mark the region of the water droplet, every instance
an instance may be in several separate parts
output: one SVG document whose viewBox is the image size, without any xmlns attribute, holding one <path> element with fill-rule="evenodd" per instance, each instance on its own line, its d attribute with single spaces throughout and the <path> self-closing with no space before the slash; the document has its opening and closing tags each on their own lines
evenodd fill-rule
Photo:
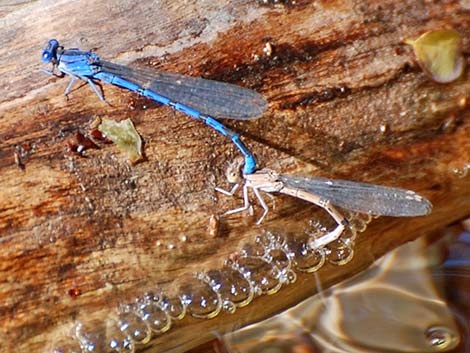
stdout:
<svg viewBox="0 0 470 353">
<path fill-rule="evenodd" d="M 372 219 L 372 215 L 368 214 L 363 214 L 350 211 L 345 211 L 344 214 L 347 219 L 349 223 L 349 227 L 345 229 L 345 230 L 341 236 L 342 240 L 348 238 L 352 240 L 355 240 L 357 233 L 361 233 L 365 231 L 368 225 Z"/>
<path fill-rule="evenodd" d="M 287 270 L 291 268 L 291 260 L 284 251 L 283 251 L 279 249 L 273 249 L 269 251 L 269 260 L 277 267 L 282 270 Z"/>
<path fill-rule="evenodd" d="M 151 336 L 151 332 L 150 328 L 147 323 L 134 312 L 128 308 L 125 308 L 119 315 L 119 326 L 120 330 L 126 334 L 130 339 L 137 343 L 142 344 L 146 344 L 150 340 Z"/>
<path fill-rule="evenodd" d="M 155 291 L 149 290 L 150 291 L 146 291 L 141 298 L 137 298 L 136 302 L 138 303 L 143 302 L 161 303 L 163 300 L 163 296 L 157 289 L 156 293 Z"/>
<path fill-rule="evenodd" d="M 285 239 L 279 234 L 274 233 L 267 231 L 256 237 L 256 242 L 261 244 L 266 248 L 270 249 L 277 248 L 281 247 L 285 242 Z"/>
<path fill-rule="evenodd" d="M 291 271 L 288 271 L 286 275 L 287 279 L 288 282 L 290 283 L 294 283 L 296 281 L 297 277 L 296 273 L 294 271 L 290 270 Z"/>
<path fill-rule="evenodd" d="M 299 271 L 311 273 L 316 271 L 324 265 L 326 258 L 325 249 L 316 249 L 312 251 L 307 251 L 302 254 L 296 254 L 295 262 L 295 266 Z"/>
<path fill-rule="evenodd" d="M 135 346 L 131 339 L 124 334 L 119 328 L 119 326 L 116 322 L 112 322 L 112 325 L 108 325 L 108 328 L 106 334 L 106 341 L 108 349 L 107 349 L 106 353 L 110 353 L 114 352 L 119 353 L 134 353 L 135 349 Z"/>
<path fill-rule="evenodd" d="M 165 297 L 161 300 L 160 304 L 165 311 L 167 312 L 171 319 L 178 320 L 179 320 L 183 319 L 186 313 L 186 307 L 185 305 L 179 297 L 173 297 L 171 298 Z"/>
<path fill-rule="evenodd" d="M 459 178 L 463 178 L 467 176 L 469 174 L 470 168 L 470 163 L 468 163 L 463 166 L 463 167 L 459 169 L 457 168 L 453 169 L 453 173 L 457 175 Z"/>
<path fill-rule="evenodd" d="M 187 307 L 188 312 L 195 318 L 208 319 L 212 318 L 218 315 L 222 307 L 222 300 L 217 292 L 213 290 L 209 284 L 199 280 L 194 279 L 191 282 L 183 284 L 180 290 L 181 295 Z"/>
<path fill-rule="evenodd" d="M 332 243 L 327 246 L 329 251 L 327 257 L 330 264 L 337 266 L 341 266 L 346 264 L 350 262 L 354 256 L 354 251 L 351 245 L 346 243 L 341 238 L 336 241 Z"/>
<path fill-rule="evenodd" d="M 163 309 L 159 307 L 157 302 L 144 299 L 137 304 L 137 313 L 142 319 L 150 328 L 154 332 L 158 334 L 164 333 L 170 329 L 171 325 L 171 320 L 169 316 Z"/>
<path fill-rule="evenodd" d="M 341 235 L 340 239 L 341 239 L 346 243 L 352 245 L 353 245 L 357 237 L 359 231 L 360 232 L 364 232 L 367 226 L 363 226 L 363 224 L 359 224 L 358 228 L 353 222 L 353 225 L 350 224 L 348 227 L 346 227 Z"/>
<path fill-rule="evenodd" d="M 75 325 L 75 335 L 80 343 L 81 347 L 84 352 L 105 353 L 106 346 L 102 323 L 96 322 L 90 322 L 84 323 L 80 322 Z"/>
<path fill-rule="evenodd" d="M 82 353 L 82 350 L 78 342 L 74 340 L 71 338 L 63 338 L 53 344 L 52 348 L 52 352 L 55 353 Z"/>
<path fill-rule="evenodd" d="M 225 311 L 232 314 L 236 312 L 237 306 L 232 302 L 227 300 L 223 300 L 222 307 Z"/>
<path fill-rule="evenodd" d="M 444 350 L 448 351 L 454 348 L 459 344 L 460 340 L 459 336 L 452 330 L 444 326 L 435 326 L 430 328 L 425 332 L 425 336 L 429 345 L 442 351 Z"/>
<path fill-rule="evenodd" d="M 282 287 L 282 283 L 279 279 L 280 275 L 279 270 L 273 265 L 258 257 L 242 257 L 236 262 L 236 266 L 240 272 L 242 272 L 244 276 L 253 282 L 254 287 L 256 294 L 274 294 Z"/>
<path fill-rule="evenodd" d="M 305 234 L 309 236 L 308 244 L 307 249 L 316 249 L 323 248 L 330 243 L 335 240 L 341 235 L 344 230 L 339 234 L 335 232 L 336 228 L 329 232 L 325 230 L 327 229 L 323 228 L 319 231 L 315 230 L 305 230 Z"/>
<path fill-rule="evenodd" d="M 296 237 L 288 240 L 288 247 L 290 252 L 293 257 L 293 267 L 299 271 L 311 273 L 316 271 L 321 268 L 324 264 L 326 260 L 326 255 L 324 249 L 320 249 L 310 250 L 308 245 L 309 237 L 306 233 L 301 235 Z"/>
<path fill-rule="evenodd" d="M 80 322 L 75 325 L 75 335 L 81 346 L 83 352 L 104 353 L 134 353 L 134 345 L 126 335 L 119 331 L 119 326 L 111 320 L 103 321 L 94 320 L 86 323 Z"/>
<path fill-rule="evenodd" d="M 260 257 L 264 256 L 265 252 L 265 246 L 260 242 L 256 241 L 254 244 L 250 243 L 243 246 L 240 252 L 241 257 L 242 256 L 251 256 Z"/>
<path fill-rule="evenodd" d="M 250 282 L 238 271 L 231 268 L 226 267 L 221 270 L 211 270 L 206 274 L 210 278 L 212 287 L 216 288 L 224 302 L 229 301 L 233 303 L 237 307 L 241 307 L 245 306 L 251 302 L 254 296 L 254 290 Z"/>
<path fill-rule="evenodd" d="M 382 134 L 386 134 L 389 130 L 389 125 L 387 124 L 381 124 L 379 128 L 379 129 Z"/>
<path fill-rule="evenodd" d="M 309 228 L 305 230 L 306 231 L 304 232 L 310 236 L 317 236 L 318 233 L 325 233 L 327 232 L 327 228 L 317 220 L 315 219 L 311 219 L 309 222 Z"/>
</svg>

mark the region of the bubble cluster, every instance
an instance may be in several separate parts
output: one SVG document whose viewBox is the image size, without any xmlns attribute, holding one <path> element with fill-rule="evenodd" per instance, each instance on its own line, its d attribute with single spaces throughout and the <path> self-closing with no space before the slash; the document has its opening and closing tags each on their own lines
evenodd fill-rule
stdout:
<svg viewBox="0 0 470 353">
<path fill-rule="evenodd" d="M 317 221 L 310 221 L 301 234 L 287 234 L 264 230 L 251 241 L 246 243 L 224 261 L 221 267 L 195 274 L 189 280 L 181 281 L 176 295 L 169 296 L 161 291 L 148 291 L 138 296 L 126 304 L 121 304 L 114 315 L 110 315 L 108 320 L 97 322 L 76 322 L 71 335 L 59 339 L 48 352 L 63 353 L 94 352 L 99 353 L 133 353 L 136 346 L 144 346 L 154 337 L 158 337 L 171 329 L 173 323 L 189 316 L 198 319 L 210 319 L 218 316 L 221 312 L 234 313 L 237 309 L 248 305 L 258 296 L 276 294 L 282 287 L 296 281 L 298 272 L 311 273 L 317 271 L 326 263 L 337 266 L 346 265 L 354 256 L 353 248 L 357 234 L 364 231 L 373 216 L 345 213 L 350 225 L 339 238 L 320 248 L 312 248 L 313 240 L 329 235 L 325 227 Z"/>
<path fill-rule="evenodd" d="M 76 352 L 118 353 L 133 353 L 135 350 L 135 343 L 122 331 L 117 323 L 111 319 L 112 320 L 98 321 L 80 322 L 76 323 L 72 331 L 73 337 L 69 342 L 62 341 L 59 345 L 55 345 L 53 352 L 65 352 L 69 353 Z M 68 347 L 69 350 L 59 351 L 56 349 L 59 347 Z M 72 346 L 74 350 L 70 350 Z"/>
</svg>

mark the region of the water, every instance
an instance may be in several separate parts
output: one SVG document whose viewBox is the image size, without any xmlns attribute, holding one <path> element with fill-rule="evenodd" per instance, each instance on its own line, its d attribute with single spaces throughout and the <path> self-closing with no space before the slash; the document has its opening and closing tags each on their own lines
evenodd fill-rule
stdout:
<svg viewBox="0 0 470 353">
<path fill-rule="evenodd" d="M 366 271 L 307 300 L 286 312 L 264 321 L 224 336 L 221 342 L 227 352 L 240 353 L 270 353 L 321 352 L 352 353 L 405 352 L 410 353 L 441 352 L 470 353 L 470 232 L 456 226 L 431 237 L 419 239 L 412 243 L 406 244 L 379 260 Z"/>
</svg>

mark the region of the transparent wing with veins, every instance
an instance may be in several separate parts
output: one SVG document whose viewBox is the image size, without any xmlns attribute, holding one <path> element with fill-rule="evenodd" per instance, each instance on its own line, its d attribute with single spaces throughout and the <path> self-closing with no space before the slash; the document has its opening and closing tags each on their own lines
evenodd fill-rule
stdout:
<svg viewBox="0 0 470 353">
<path fill-rule="evenodd" d="M 300 189 L 330 201 L 334 205 L 353 211 L 378 215 L 400 217 L 409 217 L 425 215 L 430 213 L 432 209 L 432 205 L 427 199 L 413 191 L 404 189 L 351 181 L 322 178 L 294 177 L 280 174 L 279 178 L 284 184 L 290 187 Z"/>
</svg>

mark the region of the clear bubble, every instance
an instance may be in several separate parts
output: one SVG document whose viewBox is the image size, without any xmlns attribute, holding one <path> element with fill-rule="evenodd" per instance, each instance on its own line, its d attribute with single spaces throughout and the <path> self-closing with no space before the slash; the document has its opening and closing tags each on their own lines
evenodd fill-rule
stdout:
<svg viewBox="0 0 470 353">
<path fill-rule="evenodd" d="M 458 334 L 452 330 L 444 326 L 435 326 L 428 329 L 425 333 L 426 339 L 430 346 L 441 351 L 445 350 L 447 351 L 456 347 L 460 343 L 460 339 Z"/>
<path fill-rule="evenodd" d="M 279 278 L 280 276 L 279 270 L 273 265 L 258 257 L 243 257 L 237 260 L 236 266 L 239 271 L 247 278 L 252 281 L 256 294 L 274 294 L 281 288 L 282 284 Z"/>
<path fill-rule="evenodd" d="M 319 222 L 316 220 L 312 220 L 308 223 L 310 227 L 305 230 L 304 233 L 310 237 L 309 243 L 310 243 L 314 241 L 316 242 L 321 240 L 324 237 L 329 235 L 330 234 L 325 226 L 324 226 Z M 326 244 L 328 244 L 324 242 L 327 240 L 324 240 L 320 242 L 324 245 L 319 246 L 322 247 Z M 313 246 L 318 248 L 318 245 Z"/>
<path fill-rule="evenodd" d="M 350 227 L 346 227 L 340 237 L 345 243 L 352 244 L 356 241 L 358 233 L 357 228 L 353 226 L 348 226 Z"/>
<path fill-rule="evenodd" d="M 171 320 L 169 316 L 163 309 L 159 307 L 156 301 L 143 300 L 137 304 L 137 313 L 142 319 L 150 328 L 154 333 L 161 334 L 169 330 L 171 326 Z"/>
<path fill-rule="evenodd" d="M 324 249 L 316 249 L 312 250 L 308 250 L 303 254 L 298 254 L 294 261 L 296 269 L 302 272 L 310 273 L 315 272 L 321 268 L 324 264 L 326 260 L 326 253 Z"/>
<path fill-rule="evenodd" d="M 223 300 L 222 305 L 223 310 L 224 310 L 229 313 L 234 314 L 237 308 L 237 307 L 234 303 L 228 300 Z"/>
<path fill-rule="evenodd" d="M 206 273 L 211 282 L 212 287 L 217 290 L 224 302 L 228 301 L 233 303 L 237 307 L 242 307 L 248 305 L 252 300 L 254 296 L 254 290 L 250 282 L 238 271 L 229 267 L 225 267 L 221 270 L 212 270 Z"/>
<path fill-rule="evenodd" d="M 222 308 L 222 300 L 219 294 L 207 283 L 200 280 L 194 279 L 193 281 L 183 284 L 180 289 L 181 296 L 186 304 L 188 312 L 195 318 L 206 319 L 212 318 L 218 315 Z"/>
<path fill-rule="evenodd" d="M 311 235 L 315 235 L 318 233 L 325 233 L 327 232 L 327 228 L 321 223 L 316 219 L 313 219 L 309 220 L 309 228 L 305 230 L 305 233 L 311 236 Z"/>
<path fill-rule="evenodd" d="M 341 239 L 336 240 L 338 241 L 331 243 L 327 246 L 329 251 L 327 257 L 329 263 L 336 266 L 340 266 L 344 265 L 348 263 L 353 259 L 354 255 L 354 251 L 352 245 L 347 243 Z"/>
<path fill-rule="evenodd" d="M 282 247 L 282 246 L 285 242 L 284 237 L 283 237 L 279 234 L 268 231 L 266 231 L 256 237 L 256 242 L 264 246 L 264 248 L 277 248 Z"/>
<path fill-rule="evenodd" d="M 101 321 L 94 320 L 86 323 L 80 322 L 75 325 L 75 335 L 80 344 L 81 348 L 80 352 L 107 353 L 133 353 L 135 349 L 133 342 L 123 333 L 119 330 L 119 326 L 113 320 Z"/>
<path fill-rule="evenodd" d="M 105 330 L 101 322 L 87 322 L 86 323 L 80 322 L 75 325 L 75 335 L 79 342 L 83 352 L 106 353 L 107 349 L 106 344 L 106 337 Z"/>
<path fill-rule="evenodd" d="M 268 252 L 269 256 L 269 260 L 278 268 L 282 270 L 286 270 L 290 269 L 292 264 L 291 260 L 288 256 L 283 250 L 279 249 L 273 249 Z M 266 255 L 265 258 L 266 260 Z"/>
<path fill-rule="evenodd" d="M 241 257 L 242 256 L 257 256 L 261 257 L 265 255 L 266 249 L 265 251 L 265 246 L 261 242 L 257 242 L 255 241 L 254 245 L 253 243 L 245 244 L 242 248 L 240 252 Z"/>
<path fill-rule="evenodd" d="M 119 325 L 116 323 L 114 321 L 112 325 L 108 325 L 107 336 L 106 340 L 108 349 L 106 353 L 116 352 L 121 353 L 134 353 L 135 349 L 134 343 L 119 329 Z"/>
<path fill-rule="evenodd" d="M 186 314 L 186 306 L 182 300 L 178 297 L 163 297 L 160 303 L 161 306 L 169 316 L 171 319 L 175 320 L 179 320 L 183 319 Z"/>
<path fill-rule="evenodd" d="M 138 303 L 143 301 L 147 302 L 158 303 L 162 302 L 163 298 L 163 294 L 158 291 L 157 292 L 153 291 L 147 291 L 143 294 L 142 298 L 137 298 L 137 301 Z"/>
<path fill-rule="evenodd" d="M 281 281 L 284 283 L 295 283 L 296 279 L 297 279 L 297 275 L 296 274 L 293 270 L 288 270 L 290 271 L 283 272 L 282 279 Z"/>
<path fill-rule="evenodd" d="M 308 244 L 309 240 L 309 236 L 306 234 L 302 234 L 302 235 L 289 239 L 287 244 L 290 254 L 292 257 L 293 268 L 299 271 L 309 273 L 314 272 L 321 268 L 324 264 L 326 260 L 326 254 L 324 249 L 318 249 L 310 250 Z"/>
<path fill-rule="evenodd" d="M 146 344 L 150 340 L 151 336 L 151 331 L 149 325 L 140 317 L 132 310 L 127 307 L 119 313 L 119 318 L 118 316 L 120 330 L 126 334 L 130 339 L 136 343 L 142 344 Z"/>
<path fill-rule="evenodd" d="M 349 223 L 349 231 L 354 238 L 356 237 L 357 233 L 361 233 L 365 231 L 368 225 L 371 221 L 372 219 L 372 215 L 370 214 L 364 214 L 348 211 L 347 210 L 343 212 Z M 342 235 L 342 237 L 346 237 L 344 236 Z"/>
</svg>

